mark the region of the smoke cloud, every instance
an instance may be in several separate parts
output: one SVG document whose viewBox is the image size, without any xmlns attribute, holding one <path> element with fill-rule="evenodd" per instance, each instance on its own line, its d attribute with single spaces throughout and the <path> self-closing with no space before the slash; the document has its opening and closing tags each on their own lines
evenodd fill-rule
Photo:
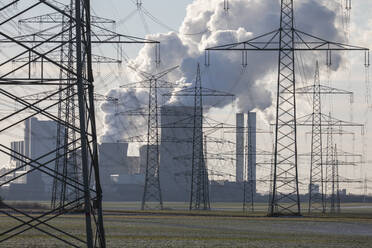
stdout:
<svg viewBox="0 0 372 248">
<path fill-rule="evenodd" d="M 223 0 L 194 0 L 187 8 L 186 15 L 178 32 L 147 35 L 148 39 L 161 41 L 161 63 L 159 67 L 155 66 L 154 49 L 153 45 L 145 45 L 140 51 L 137 57 L 129 61 L 140 70 L 155 73 L 176 65 L 181 65 L 178 69 L 165 77 L 168 81 L 194 84 L 197 62 L 204 66 L 204 49 L 208 47 L 243 41 L 273 30 L 279 27 L 280 11 L 280 1 L 266 0 L 229 0 L 229 12 L 224 11 Z M 203 87 L 231 93 L 236 95 L 237 105 L 240 111 L 246 112 L 252 110 L 272 112 L 270 108 L 275 100 L 275 81 L 277 70 L 278 52 L 248 52 L 248 64 L 246 68 L 241 67 L 241 52 L 210 52 L 210 67 L 202 67 L 202 79 Z M 105 134 L 101 141 L 115 141 L 121 138 L 131 136 L 146 125 L 144 117 L 130 117 L 114 113 L 146 106 L 148 99 L 146 89 L 127 90 L 123 89 L 112 89 L 106 95 L 119 98 L 122 103 L 117 111 L 109 103 L 104 103 L 101 107 L 105 114 Z M 299 29 L 329 40 L 342 41 L 342 34 L 337 15 L 339 6 L 329 1 L 304 0 L 295 2 L 295 25 Z M 315 59 L 320 54 L 309 54 L 301 62 L 304 69 L 311 75 L 314 70 Z M 175 96 L 164 100 L 176 104 L 191 104 L 192 100 L 181 99 Z M 205 102 L 221 108 L 227 105 L 230 101 L 216 99 Z M 128 70 L 127 77 L 128 82 L 141 80 L 138 74 Z M 336 54 L 333 58 L 333 69 L 335 70 L 340 66 L 342 56 Z M 129 126 L 135 122 L 135 127 Z"/>
</svg>

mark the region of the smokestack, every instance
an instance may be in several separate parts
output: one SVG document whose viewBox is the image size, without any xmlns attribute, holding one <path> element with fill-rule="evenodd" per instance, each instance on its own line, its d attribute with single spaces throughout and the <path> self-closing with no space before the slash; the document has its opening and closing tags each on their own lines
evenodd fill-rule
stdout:
<svg viewBox="0 0 372 248">
<path fill-rule="evenodd" d="M 236 182 L 243 182 L 244 178 L 244 114 L 242 113 L 237 113 L 236 116 Z"/>
</svg>

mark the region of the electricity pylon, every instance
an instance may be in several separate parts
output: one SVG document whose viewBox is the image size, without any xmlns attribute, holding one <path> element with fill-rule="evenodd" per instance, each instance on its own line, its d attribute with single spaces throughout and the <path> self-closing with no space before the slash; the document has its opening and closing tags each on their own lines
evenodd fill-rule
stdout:
<svg viewBox="0 0 372 248">
<path fill-rule="evenodd" d="M 138 70 L 138 69 L 131 67 L 130 68 L 137 72 L 144 80 L 140 82 L 121 86 L 121 88 L 146 88 L 149 92 L 147 119 L 148 124 L 147 127 L 147 158 L 146 167 L 145 182 L 141 208 L 143 210 L 152 208 L 163 209 L 163 205 L 160 182 L 159 171 L 159 137 L 158 92 L 158 88 L 173 88 L 177 87 L 177 84 L 171 83 L 160 79 L 179 67 L 177 66 L 156 74 L 152 74 Z"/>
<path fill-rule="evenodd" d="M 203 122 L 203 111 L 202 92 L 201 79 L 200 66 L 198 63 L 197 70 L 197 74 L 195 84 L 194 112 L 193 139 L 192 162 L 191 185 L 190 205 L 189 206 L 190 210 L 203 208 L 201 209 L 205 210 L 210 209 L 209 194 L 208 190 L 209 186 L 209 182 L 208 177 L 205 160 L 204 161 Z"/>
<path fill-rule="evenodd" d="M 92 62 L 103 58 L 108 61 L 113 60 L 92 55 L 92 44 L 156 43 L 158 42 L 118 34 L 98 25 L 99 20 L 90 15 L 90 0 L 64 1 L 68 4 L 52 1 L 19 1 L 9 1 L 0 8 L 0 12 L 8 12 L 7 16 L 1 17 L 0 45 L 13 46 L 7 53 L 8 58 L 1 58 L 0 93 L 3 100 L 11 99 L 22 107 L 0 118 L 0 136 L 12 129 L 18 133 L 23 122 L 33 116 L 55 121 L 60 128 L 60 147 L 48 147 L 42 154 L 35 156 L 29 150 L 23 154 L 8 148 L 3 142 L 1 153 L 12 156 L 16 155 L 23 165 L 11 171 L 11 173 L 27 168 L 27 183 L 38 182 L 42 175 L 50 178 L 59 184 L 68 187 L 68 192 L 74 192 L 74 197 L 67 197 L 64 192 L 59 205 L 52 205 L 49 210 L 35 216 L 9 205 L 0 211 L 20 223 L 0 233 L 0 243 L 8 240 L 30 230 L 37 230 L 72 247 L 106 247 L 102 210 L 102 190 L 100 185 L 95 108 L 94 80 Z M 85 225 L 85 236 L 81 237 L 75 233 L 55 227 L 51 221 L 64 214 L 71 212 L 79 213 L 83 209 Z M 71 160 L 75 167 L 79 164 L 79 173 L 57 170 L 50 165 L 58 160 L 69 158 L 76 152 L 80 155 L 79 162 Z M 17 34 L 13 28 L 17 20 L 28 24 L 21 34 Z M 48 23 L 48 27 L 39 31 L 28 23 Z M 26 89 L 37 93 L 25 98 L 17 96 Z M 53 11 L 53 13 L 29 18 L 36 11 L 48 12 Z M 65 112 L 57 115 L 53 111 L 56 107 Z M 15 177 L 5 183 L 10 183 L 19 177 Z M 6 177 L 8 173 L 0 175 L 0 179 Z M 41 97 L 36 96 L 39 92 L 44 92 Z M 65 135 L 69 135 L 69 140 L 65 139 Z M 58 99 L 51 103 L 50 99 Z M 15 61 L 19 64 L 12 66 Z"/>
<path fill-rule="evenodd" d="M 336 144 L 327 149 L 327 159 L 326 164 L 328 172 L 327 173 L 327 178 L 325 182 L 330 184 L 331 191 L 330 198 L 330 203 L 329 210 L 332 214 L 341 212 L 341 208 L 340 185 L 341 182 L 352 183 L 361 183 L 361 180 L 350 180 L 343 178 L 342 180 L 339 173 L 339 169 L 341 165 L 350 165 L 355 166 L 355 163 L 352 163 L 339 160 L 339 156 L 340 154 L 337 148 Z"/>
<path fill-rule="evenodd" d="M 234 95 L 227 93 L 209 89 L 202 87 L 200 66 L 198 63 L 196 78 L 194 87 L 181 90 L 173 93 L 163 94 L 163 96 L 190 96 L 194 97 L 194 114 L 191 118 L 193 130 L 193 136 L 191 174 L 191 186 L 189 210 L 210 210 L 209 193 L 209 185 L 208 172 L 205 163 L 205 156 L 203 146 L 204 145 L 203 138 L 203 97 L 207 96 L 218 97 L 216 96 L 225 97 L 229 96 L 233 97 Z M 186 118 L 183 122 L 190 120 L 190 118 Z M 185 128 L 178 126 L 174 128 Z"/>
<path fill-rule="evenodd" d="M 55 171 L 62 174 L 65 177 L 69 176 L 77 180 L 81 174 L 80 161 L 76 147 L 76 134 L 75 130 L 61 124 L 57 122 L 56 147 L 56 152 Z M 70 123 L 76 126 L 77 118 L 77 113 L 76 102 L 77 98 L 76 93 L 73 87 L 63 91 L 63 86 L 62 81 L 59 87 L 58 102 L 58 118 L 63 119 L 66 123 Z M 54 24 L 61 25 L 61 30 L 68 27 L 69 31 L 61 34 L 61 40 L 71 40 L 73 36 L 73 22 L 62 14 L 57 12 L 19 20 L 20 27 L 21 25 L 37 24 L 41 25 Z M 80 194 L 78 190 L 70 187 L 65 183 L 54 178 L 52 187 L 51 208 L 63 207 L 66 202 L 74 199 L 78 199 Z M 75 61 L 74 56 L 75 50 L 72 42 L 60 47 L 59 55 L 57 54 L 53 61 L 58 61 L 66 66 L 66 68 L 72 68 Z M 121 61 L 101 56 L 92 56 L 92 63 L 121 63 Z M 115 24 L 115 21 L 100 17 L 92 16 L 91 21 L 92 25 L 107 24 Z M 73 1 L 63 9 L 72 16 L 74 14 L 73 5 Z M 23 57 L 14 61 L 19 63 L 25 60 Z M 63 72 L 61 69 L 60 74 L 61 81 L 63 79 Z M 39 35 L 44 35 L 44 32 L 40 32 Z M 67 81 L 66 84 L 71 84 L 71 81 Z M 43 95 L 43 92 L 38 95 Z M 63 99 L 69 99 L 64 101 Z"/>
<path fill-rule="evenodd" d="M 7 65 L 12 60 L 29 53 L 31 59 L 22 65 L 10 70 L 3 66 L 0 80 L 2 85 L 0 91 L 2 95 L 19 103 L 24 107 L 10 115 L 2 117 L 2 133 L 26 119 L 18 115 L 29 109 L 34 112 L 26 118 L 39 115 L 53 120 L 76 131 L 76 147 L 81 153 L 81 163 L 82 173 L 78 179 L 64 176 L 48 167 L 47 163 L 43 162 L 42 158 L 56 151 L 52 147 L 50 152 L 38 158 L 33 158 L 28 154 L 19 154 L 22 158 L 23 165 L 32 168 L 27 172 L 28 176 L 34 171 L 42 172 L 60 181 L 64 181 L 72 188 L 79 191 L 81 196 L 66 203 L 63 207 L 54 208 L 47 212 L 34 217 L 23 211 L 8 205 L 4 211 L 10 217 L 22 223 L 1 233 L 1 241 L 5 241 L 28 230 L 35 229 L 59 240 L 71 246 L 85 245 L 89 247 L 106 247 L 102 213 L 102 193 L 99 178 L 99 172 L 97 148 L 97 141 L 93 93 L 93 76 L 91 60 L 91 54 L 90 1 L 74 1 L 74 16 L 67 12 L 58 4 L 43 1 L 34 3 L 23 1 L 22 10 L 17 11 L 10 17 L 6 17 L 1 23 L 2 28 L 0 34 L 2 36 L 1 43 L 12 43 L 18 47 L 11 59 L 4 61 L 1 65 Z M 66 91 L 72 88 L 76 90 L 78 97 L 79 121 L 75 123 L 69 123 L 50 112 L 50 108 L 56 104 L 39 107 L 35 105 L 38 103 L 43 103 L 43 99 L 34 103 L 18 98 L 7 85 L 14 85 L 14 89 L 23 85 L 36 88 L 35 85 L 41 85 L 45 87 L 64 85 L 59 91 Z M 72 28 L 66 28 L 56 31 L 43 38 L 26 36 L 15 36 L 6 26 L 14 19 L 28 14 L 39 5 L 59 12 L 73 24 L 74 36 L 71 40 L 57 41 L 62 35 L 68 33 Z M 72 233 L 59 229 L 48 222 L 63 214 L 83 206 L 85 218 L 85 240 Z M 51 52 L 60 48 L 65 43 L 72 43 L 75 47 L 75 58 L 76 62 L 71 68 L 49 57 Z M 42 62 L 38 76 L 32 73 L 31 63 L 38 59 L 49 62 L 53 65 L 44 69 Z M 2 6 L 1 11 L 14 12 L 10 10 L 17 1 Z M 49 74 L 63 74 L 63 78 L 58 77 Z M 26 73 L 21 69 L 28 66 Z M 59 94 L 57 89 L 51 95 Z M 20 214 L 25 220 L 16 216 Z M 47 74 L 44 70 L 49 69 Z"/>
<path fill-rule="evenodd" d="M 294 27 L 294 11 L 293 4 L 294 0 L 281 0 L 280 21 L 280 28 L 270 32 L 251 39 L 247 41 L 213 47 L 206 49 L 206 64 L 209 64 L 209 52 L 214 50 L 225 51 L 242 51 L 242 65 L 246 67 L 248 58 L 247 51 L 278 51 L 279 55 L 277 92 L 274 159 L 273 187 L 268 216 L 293 215 L 301 215 L 300 201 L 298 183 L 297 150 L 296 106 L 296 94 L 295 59 L 295 51 L 326 51 L 328 59 L 331 60 L 331 51 L 350 50 L 357 50 L 364 51 L 367 58 L 369 49 L 325 40 L 299 30 Z"/>
<path fill-rule="evenodd" d="M 55 171 L 66 176 L 68 175 L 77 179 L 81 173 L 79 157 L 76 147 L 76 142 L 72 142 L 76 139 L 76 131 L 57 122 L 56 158 L 55 163 Z M 114 26 L 117 23 L 113 20 L 96 16 L 91 16 L 91 24 L 94 28 L 94 35 L 100 37 L 108 37 L 108 32 L 112 37 L 109 43 L 119 45 L 130 43 L 156 43 L 155 41 L 147 40 L 135 37 L 123 36 L 114 32 L 112 29 L 105 26 L 110 25 Z M 74 34 L 72 21 L 59 12 L 55 12 L 19 20 L 20 27 L 32 24 L 47 25 L 61 25 L 61 30 L 68 29 L 68 31 L 61 34 L 61 41 L 67 40 L 71 40 Z M 77 110 L 76 105 L 77 95 L 73 87 L 63 91 L 63 86 L 62 81 L 59 87 L 58 102 L 58 118 L 65 120 L 66 123 L 76 123 Z M 52 208 L 56 208 L 64 205 L 70 199 L 79 198 L 79 191 L 72 189 L 65 183 L 54 179 L 53 183 L 51 203 Z M 65 65 L 66 68 L 71 68 L 76 61 L 74 56 L 75 50 L 75 45 L 70 42 L 65 45 L 61 45 L 60 49 L 49 55 L 51 59 Z M 115 59 L 103 56 L 91 54 L 91 59 L 92 63 L 99 64 L 110 64 L 114 63 L 118 64 L 122 63 L 121 59 Z M 73 17 L 74 11 L 73 0 L 69 5 L 64 6 L 64 11 Z M 95 101 L 102 99 L 109 101 L 113 99 L 94 93 Z M 29 56 L 25 58 L 18 58 L 12 61 L 20 63 L 29 61 Z M 44 31 L 38 32 L 38 36 L 44 36 L 48 34 L 48 29 Z M 100 38 L 97 43 L 106 43 L 106 40 Z M 60 71 L 60 77 L 63 81 L 63 71 Z M 48 97 L 47 100 L 54 100 L 55 97 Z M 69 84 L 72 82 L 68 81 L 65 83 Z M 40 96 L 45 93 L 39 93 Z M 35 62 L 40 63 L 37 59 Z"/>
<path fill-rule="evenodd" d="M 334 153 L 334 141 L 333 139 L 334 135 L 341 135 L 350 134 L 350 132 L 346 132 L 342 130 L 343 127 L 360 128 L 363 134 L 364 126 L 365 125 L 357 123 L 345 121 L 332 117 L 330 113 L 327 115 L 321 112 L 320 117 L 320 121 L 322 128 L 319 134 L 322 138 L 326 133 L 326 144 L 325 149 L 322 149 L 322 156 L 326 155 L 325 156 L 325 162 L 322 158 L 323 170 L 323 201 L 322 212 L 325 212 L 327 208 L 327 197 L 332 176 L 332 164 Z M 312 115 L 307 115 L 297 119 L 297 126 L 308 127 L 313 127 Z M 312 154 L 312 156 L 317 155 L 319 154 Z M 325 130 L 322 130 L 324 126 Z M 315 165 L 319 167 L 319 164 Z M 351 156 L 351 154 L 348 155 Z"/>
<path fill-rule="evenodd" d="M 313 85 L 297 89 L 296 94 L 312 94 L 312 103 L 313 107 L 312 118 L 311 153 L 310 171 L 309 194 L 309 199 L 308 212 L 325 212 L 324 184 L 323 165 L 322 126 L 322 105 L 321 96 L 324 94 L 341 94 L 350 95 L 351 102 L 352 100 L 353 93 L 351 92 L 333 88 L 327 86 L 321 85 L 320 80 L 319 66 L 318 61 L 316 61 L 314 81 Z M 319 192 L 315 189 L 319 186 Z"/>
</svg>

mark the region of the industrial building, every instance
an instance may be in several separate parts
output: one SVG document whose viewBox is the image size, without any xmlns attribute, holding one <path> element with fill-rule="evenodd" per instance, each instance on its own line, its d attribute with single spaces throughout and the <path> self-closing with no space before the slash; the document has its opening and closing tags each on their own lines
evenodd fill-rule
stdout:
<svg viewBox="0 0 372 248">
<path fill-rule="evenodd" d="M 111 179 L 111 175 L 128 174 L 129 169 L 126 163 L 127 152 L 128 148 L 128 143 L 102 143 L 99 147 L 99 156 L 100 168 L 101 184 L 103 188 L 109 190 L 109 187 L 114 183 Z"/>
<path fill-rule="evenodd" d="M 194 113 L 194 107 L 176 106 L 162 106 L 161 111 L 161 132 L 159 149 L 160 153 L 160 181 L 162 188 L 163 201 L 188 201 L 190 196 L 190 190 L 192 154 L 193 124 L 187 117 L 192 117 Z M 139 147 L 139 156 L 128 156 L 128 143 L 101 143 L 99 147 L 100 176 L 105 200 L 141 200 L 142 192 L 145 178 L 147 159 L 147 144 Z M 11 143 L 12 149 L 20 154 L 13 154 L 11 161 L 17 168 L 23 164 L 20 158 L 22 153 L 32 159 L 37 159 L 43 154 L 50 154 L 40 159 L 41 162 L 48 162 L 47 167 L 54 168 L 55 164 L 55 155 L 56 144 L 57 124 L 53 121 L 46 121 L 30 118 L 25 121 L 24 141 L 15 141 Z M 247 169 L 244 164 L 245 157 L 244 140 L 245 136 L 244 113 L 238 113 L 236 122 L 237 126 L 236 133 L 236 155 L 237 160 L 236 164 L 237 182 L 232 182 L 221 184 L 211 182 L 211 197 L 223 198 L 225 191 L 236 195 L 236 199 L 240 199 L 240 194 L 229 189 L 241 188 L 241 184 L 247 176 L 255 182 L 256 167 L 255 162 L 255 128 L 256 124 L 255 113 L 249 113 L 247 121 L 249 131 L 249 139 L 251 150 Z M 20 191 L 34 192 L 34 197 L 44 199 L 49 197 L 53 178 L 36 170 L 34 170 L 25 177 L 14 182 L 11 190 Z M 31 170 L 32 166 L 26 166 L 24 172 Z"/>
<path fill-rule="evenodd" d="M 161 124 L 160 167 L 160 182 L 162 189 L 162 193 L 164 201 L 188 201 L 190 197 L 192 156 L 193 121 L 190 121 L 188 117 L 192 117 L 194 114 L 194 108 L 185 106 L 163 106 L 161 109 Z"/>
<path fill-rule="evenodd" d="M 10 159 L 12 164 L 11 163 L 12 167 L 19 168 L 24 164 L 24 160 L 22 155 L 24 154 L 24 141 L 14 141 L 12 142 L 11 143 L 11 148 L 12 150 Z M 22 170 L 26 170 L 26 168 L 22 168 Z"/>
<path fill-rule="evenodd" d="M 11 145 L 18 154 L 18 157 L 14 158 L 17 167 L 22 166 L 24 162 L 35 161 L 24 167 L 23 171 L 30 171 L 27 176 L 10 185 L 10 197 L 17 196 L 23 199 L 45 199 L 47 194 L 51 194 L 53 179 L 52 177 L 35 169 L 35 167 L 39 167 L 40 165 L 45 163 L 45 165 L 42 169 L 46 171 L 49 169 L 54 169 L 56 154 L 56 147 L 57 123 L 53 121 L 40 120 L 36 118 L 29 118 L 24 121 L 24 140 L 12 142 Z M 24 158 L 21 162 L 20 157 L 24 156 Z"/>
<path fill-rule="evenodd" d="M 25 159 L 23 158 L 25 145 L 24 147 L 24 141 L 15 141 L 11 142 L 11 148 L 12 150 L 10 158 L 10 167 L 13 168 L 21 168 L 15 172 L 13 176 L 17 178 L 13 183 L 20 184 L 25 184 L 27 180 L 27 176 L 20 176 L 22 175 L 27 171 L 27 167 L 22 165 L 26 164 L 24 163 Z"/>
<path fill-rule="evenodd" d="M 159 172 L 162 194 L 164 201 L 188 201 L 190 197 L 192 157 L 193 124 L 192 117 L 194 113 L 194 107 L 178 106 L 162 106 L 161 111 L 161 132 L 159 149 L 160 153 L 160 167 Z M 103 143 L 98 146 L 100 169 L 100 177 L 105 200 L 141 200 L 145 178 L 147 159 L 147 144 L 139 147 L 139 156 L 128 156 L 128 143 Z M 248 140 L 250 151 L 248 155 L 249 159 L 246 159 L 244 114 L 238 112 L 236 122 L 236 159 L 236 182 L 227 182 L 221 183 L 212 181 L 210 185 L 211 199 L 223 200 L 224 198 L 237 200 L 241 198 L 241 192 L 234 189 L 241 189 L 243 181 L 248 179 L 254 181 L 254 192 L 256 192 L 256 158 L 255 154 L 256 148 L 256 120 L 255 113 L 250 112 L 247 118 Z M 40 159 L 41 162 L 48 162 L 47 167 L 54 168 L 56 152 L 50 152 L 56 149 L 57 124 L 53 121 L 46 121 L 31 118 L 25 121 L 24 141 L 15 141 L 11 143 L 12 149 L 19 155 L 13 154 L 11 161 L 17 167 L 22 166 L 21 154 L 37 160 L 42 154 L 50 154 Z M 14 182 L 10 189 L 15 192 L 35 192 L 29 198 L 42 199 L 48 199 L 51 194 L 52 177 L 34 170 L 25 177 Z M 32 166 L 26 166 L 24 172 L 31 170 Z M 77 151 L 78 163 L 80 163 L 80 151 Z"/>
<path fill-rule="evenodd" d="M 55 153 L 57 137 L 57 123 L 53 121 L 47 120 L 40 120 L 36 118 L 30 118 L 25 120 L 24 141 L 25 148 L 24 149 L 24 155 L 29 158 L 33 160 L 37 160 L 38 163 L 47 163 L 44 166 L 54 170 L 55 165 L 56 151 Z M 27 175 L 27 184 L 37 191 L 40 190 L 44 191 L 46 193 L 51 193 L 52 186 L 53 182 L 53 178 L 50 176 L 37 170 L 35 170 Z M 33 163 L 32 166 L 38 166 L 37 163 Z M 33 169 L 29 165 L 28 170 Z M 45 154 L 49 154 L 45 156 Z"/>
<path fill-rule="evenodd" d="M 46 167 L 42 170 L 55 169 L 57 124 L 55 121 L 46 121 L 35 118 L 30 118 L 24 121 L 24 140 L 11 142 L 11 147 L 13 151 L 10 157 L 10 166 L 18 168 L 22 166 L 27 161 L 23 156 L 37 161 L 16 172 L 15 177 L 31 170 L 26 176 L 21 177 L 10 184 L 9 193 L 9 199 L 31 199 L 35 200 L 40 199 L 49 199 L 51 195 L 51 191 L 53 182 L 53 177 L 33 168 L 39 166 L 39 163 L 46 163 Z M 128 143 L 102 143 L 99 147 L 99 152 L 101 179 L 102 187 L 105 192 L 106 198 L 120 200 L 120 194 L 115 187 L 122 185 L 130 184 L 137 185 L 137 188 L 141 188 L 144 182 L 144 169 L 140 167 L 140 158 L 135 156 L 127 156 L 128 147 Z M 68 164 L 78 163 L 74 166 L 80 167 L 80 149 L 77 153 L 77 161 L 72 161 L 69 157 Z"/>
</svg>

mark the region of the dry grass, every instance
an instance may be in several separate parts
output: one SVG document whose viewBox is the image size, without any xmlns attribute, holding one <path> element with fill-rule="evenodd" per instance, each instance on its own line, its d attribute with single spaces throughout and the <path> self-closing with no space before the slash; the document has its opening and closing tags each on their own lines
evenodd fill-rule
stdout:
<svg viewBox="0 0 372 248">
<path fill-rule="evenodd" d="M 197 212 L 192 214 L 181 209 L 164 211 L 144 212 L 132 210 L 120 210 L 119 204 L 113 203 L 110 211 L 105 211 L 105 226 L 107 242 L 107 247 L 226 247 L 293 248 L 297 247 L 326 248 L 340 247 L 355 248 L 370 248 L 372 241 L 372 215 L 366 211 L 362 213 L 356 212 L 349 212 L 340 216 L 307 216 L 300 218 L 270 218 L 264 217 L 264 211 L 249 217 L 245 216 L 239 211 L 230 210 L 226 211 Z M 4 243 L 0 243 L 0 247 L 22 248 L 27 247 L 65 247 L 57 240 L 46 236 L 35 230 L 25 232 L 20 236 Z M 58 227 L 75 234 L 84 240 L 84 218 L 80 215 L 66 215 L 50 223 Z M 6 230 L 18 223 L 7 217 L 0 215 L 0 230 Z"/>
</svg>

